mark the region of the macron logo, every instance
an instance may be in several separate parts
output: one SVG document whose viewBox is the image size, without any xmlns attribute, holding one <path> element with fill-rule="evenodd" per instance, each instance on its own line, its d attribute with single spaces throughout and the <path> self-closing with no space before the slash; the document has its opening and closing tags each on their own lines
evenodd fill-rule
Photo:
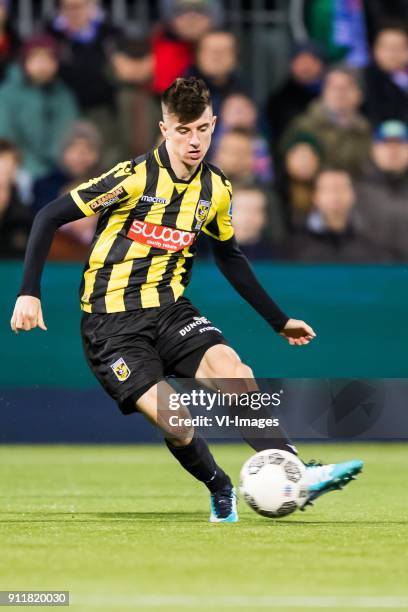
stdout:
<svg viewBox="0 0 408 612">
<path fill-rule="evenodd" d="M 168 200 L 164 198 L 152 196 L 144 195 L 140 198 L 140 201 L 150 203 L 156 203 L 165 204 L 165 206 L 168 202 Z"/>
</svg>

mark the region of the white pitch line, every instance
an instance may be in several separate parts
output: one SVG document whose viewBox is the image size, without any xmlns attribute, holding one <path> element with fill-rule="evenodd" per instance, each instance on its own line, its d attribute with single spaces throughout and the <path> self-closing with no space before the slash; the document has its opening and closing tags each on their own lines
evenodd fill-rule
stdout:
<svg viewBox="0 0 408 612">
<path fill-rule="evenodd" d="M 89 607 L 103 608 L 115 606 L 134 608 L 167 607 L 182 607 L 191 609 L 204 607 L 221 609 L 238 607 L 257 608 L 299 608 L 314 609 L 318 608 L 349 609 L 408 609 L 408 596 L 378 596 L 250 596 L 234 596 L 156 595 L 113 596 L 110 594 L 105 597 L 101 595 L 97 597 L 89 596 L 76 596 L 72 594 L 70 604 L 75 605 L 85 605 Z"/>
</svg>

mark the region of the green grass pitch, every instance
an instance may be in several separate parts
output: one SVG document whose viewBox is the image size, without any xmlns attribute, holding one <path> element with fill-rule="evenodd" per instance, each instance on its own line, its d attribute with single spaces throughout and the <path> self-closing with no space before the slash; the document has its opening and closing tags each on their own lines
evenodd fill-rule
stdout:
<svg viewBox="0 0 408 612">
<path fill-rule="evenodd" d="M 319 458 L 328 461 L 362 458 L 366 463 L 363 474 L 343 491 L 329 494 L 317 502 L 315 507 L 280 520 L 270 520 L 255 515 L 242 501 L 239 505 L 241 523 L 229 525 L 208 524 L 209 506 L 206 490 L 183 471 L 164 447 L 158 446 L 0 446 L 0 590 L 70 590 L 71 609 L 80 611 L 165 610 L 263 610 L 408 609 L 408 523 L 407 450 L 403 444 L 372 444 L 301 446 L 301 454 L 304 459 Z M 212 446 L 217 459 L 237 480 L 240 466 L 251 453 L 247 446 Z"/>
</svg>

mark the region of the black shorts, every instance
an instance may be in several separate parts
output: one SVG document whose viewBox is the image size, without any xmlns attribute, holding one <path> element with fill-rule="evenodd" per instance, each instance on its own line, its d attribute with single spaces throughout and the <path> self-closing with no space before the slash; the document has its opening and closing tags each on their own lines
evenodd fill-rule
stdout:
<svg viewBox="0 0 408 612">
<path fill-rule="evenodd" d="M 168 306 L 108 314 L 84 313 L 81 322 L 81 332 L 86 359 L 91 369 L 105 390 L 118 404 L 123 414 L 136 413 L 135 401 L 152 386 L 169 375 L 181 377 L 193 378 L 203 356 L 208 348 L 217 344 L 226 344 L 222 332 L 196 309 L 187 298 L 181 297 L 177 302 Z"/>
</svg>

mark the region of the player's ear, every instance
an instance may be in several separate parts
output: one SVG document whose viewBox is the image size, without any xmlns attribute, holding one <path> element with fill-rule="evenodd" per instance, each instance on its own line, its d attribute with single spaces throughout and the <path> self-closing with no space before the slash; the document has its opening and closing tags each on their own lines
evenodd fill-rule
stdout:
<svg viewBox="0 0 408 612">
<path fill-rule="evenodd" d="M 213 116 L 212 121 L 211 127 L 211 131 L 213 134 L 215 127 L 218 117 L 217 116 Z"/>
<path fill-rule="evenodd" d="M 164 139 L 167 139 L 167 134 L 168 130 L 163 121 L 160 121 L 159 124 L 160 130 Z"/>
</svg>

